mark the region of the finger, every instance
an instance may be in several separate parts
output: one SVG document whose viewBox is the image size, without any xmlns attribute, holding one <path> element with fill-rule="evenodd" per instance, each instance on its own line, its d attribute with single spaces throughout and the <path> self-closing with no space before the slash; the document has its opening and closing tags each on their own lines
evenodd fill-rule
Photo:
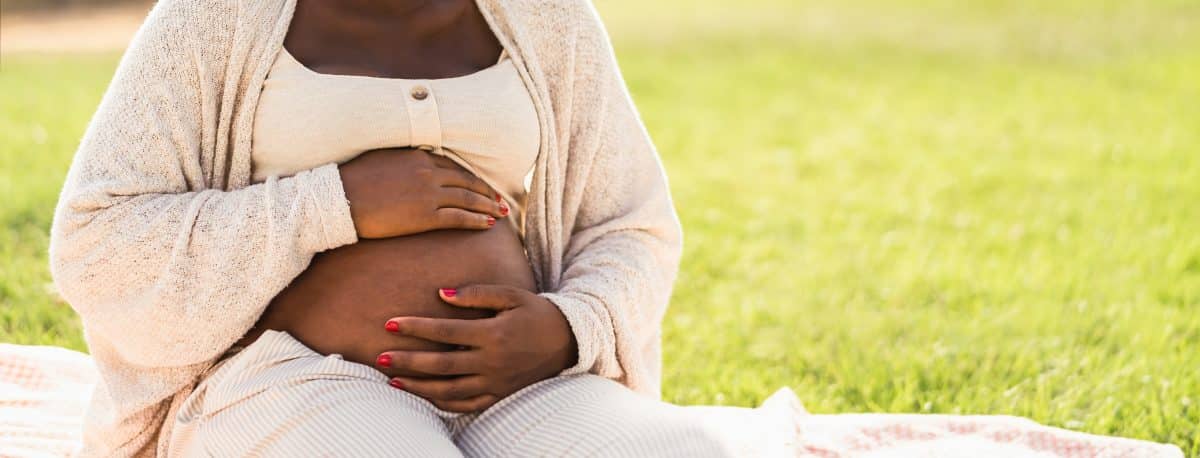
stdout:
<svg viewBox="0 0 1200 458">
<path fill-rule="evenodd" d="M 376 364 L 380 368 L 400 370 L 405 370 L 428 375 L 462 375 L 477 374 L 481 372 L 483 364 L 478 352 L 472 351 L 434 352 L 408 351 L 391 351 L 382 353 L 377 357 Z"/>
<path fill-rule="evenodd" d="M 452 412 L 465 413 L 478 412 L 487 409 L 499 401 L 500 397 L 490 394 L 484 394 L 471 399 L 461 400 L 430 400 L 434 405 L 443 410 Z"/>
<path fill-rule="evenodd" d="M 466 376 L 443 379 L 420 379 L 408 377 L 394 377 L 388 382 L 393 386 L 428 399 L 434 399 L 447 401 L 471 399 L 488 393 L 486 379 L 479 375 Z"/>
<path fill-rule="evenodd" d="M 473 191 L 461 188 L 451 187 L 444 187 L 438 192 L 438 196 L 439 207 L 446 208 L 459 208 L 479 213 L 489 214 L 495 217 L 501 217 L 506 216 L 508 212 L 506 204 L 497 202 L 486 196 Z"/>
<path fill-rule="evenodd" d="M 435 223 L 441 229 L 470 229 L 483 230 L 491 228 L 495 225 L 495 217 L 487 214 L 478 213 L 458 208 L 440 208 L 435 211 L 434 217 Z"/>
<path fill-rule="evenodd" d="M 420 338 L 430 341 L 456 345 L 479 346 L 484 343 L 484 338 L 490 331 L 491 323 L 484 319 L 479 320 L 417 317 L 404 316 L 389 319 L 386 329 L 396 334 Z"/>
<path fill-rule="evenodd" d="M 518 307 L 530 300 L 533 293 L 522 289 L 503 285 L 471 285 L 458 288 L 445 288 L 439 289 L 439 296 L 446 302 L 455 306 L 471 308 L 480 308 L 501 311 Z"/>
<path fill-rule="evenodd" d="M 476 176 L 465 170 L 455 170 L 448 169 L 444 170 L 440 170 L 438 174 L 443 186 L 448 187 L 463 188 L 482 195 L 491 200 L 500 203 L 500 195 L 484 181 Z"/>
</svg>

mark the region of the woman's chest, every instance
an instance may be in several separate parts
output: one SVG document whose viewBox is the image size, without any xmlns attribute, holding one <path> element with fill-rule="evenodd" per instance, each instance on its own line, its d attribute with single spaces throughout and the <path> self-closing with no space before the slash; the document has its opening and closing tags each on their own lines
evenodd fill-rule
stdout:
<svg viewBox="0 0 1200 458">
<path fill-rule="evenodd" d="M 441 0 L 418 2 L 378 2 L 376 6 L 366 7 L 350 5 L 354 2 L 331 2 L 324 0 L 298 0 L 285 37 L 285 47 L 291 50 L 295 58 L 309 68 L 321 73 L 403 79 L 427 79 L 450 78 L 470 74 L 493 65 L 502 49 L 501 44 L 474 0 Z"/>
<path fill-rule="evenodd" d="M 287 176 L 325 164 L 346 162 L 369 150 L 399 147 L 414 147 L 454 159 L 511 198 L 523 193 L 525 176 L 535 162 L 540 146 L 540 128 L 533 100 L 513 62 L 506 57 L 491 67 L 461 77 L 438 79 L 398 79 L 322 74 L 307 68 L 282 49 L 263 86 L 254 122 L 252 152 L 253 180 L 259 182 L 273 176 Z"/>
<path fill-rule="evenodd" d="M 362 20 L 330 7 L 338 2 L 299 2 L 285 39 L 263 84 L 254 120 L 252 150 L 252 181 L 259 182 L 273 176 L 287 176 L 325 164 L 345 162 L 366 151 L 379 148 L 414 147 L 451 157 L 518 203 L 524 195 L 526 177 L 532 169 L 540 147 L 540 127 L 533 99 L 515 63 L 503 54 L 497 38 L 471 0 L 427 2 L 423 9 L 399 16 Z"/>
</svg>

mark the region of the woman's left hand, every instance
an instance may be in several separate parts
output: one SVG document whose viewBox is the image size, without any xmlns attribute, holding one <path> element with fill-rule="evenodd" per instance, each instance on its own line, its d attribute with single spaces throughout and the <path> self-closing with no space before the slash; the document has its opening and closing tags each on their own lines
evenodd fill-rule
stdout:
<svg viewBox="0 0 1200 458">
<path fill-rule="evenodd" d="M 386 373 L 421 373 L 429 377 L 393 376 L 389 384 L 425 398 L 444 411 L 473 412 L 485 409 L 501 399 L 527 386 L 553 376 L 575 363 L 577 347 L 568 322 L 555 305 L 545 298 L 518 288 L 490 285 L 473 285 L 459 288 L 438 290 L 442 300 L 454 306 L 496 310 L 497 314 L 491 318 L 472 320 L 408 317 L 396 317 L 388 320 L 385 327 L 390 332 L 463 347 L 462 350 L 446 352 L 394 351 L 379 354 L 376 365 Z"/>
</svg>

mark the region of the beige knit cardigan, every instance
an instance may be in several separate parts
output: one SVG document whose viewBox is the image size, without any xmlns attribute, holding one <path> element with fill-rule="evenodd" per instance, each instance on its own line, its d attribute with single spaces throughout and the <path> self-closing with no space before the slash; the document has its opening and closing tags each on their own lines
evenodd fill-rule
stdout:
<svg viewBox="0 0 1200 458">
<path fill-rule="evenodd" d="M 291 177 L 250 185 L 251 127 L 262 84 L 290 23 L 296 0 L 160 0 L 129 46 L 74 158 L 56 210 L 50 245 L 51 268 L 58 290 L 82 317 L 86 338 L 102 376 L 85 423 L 83 456 L 152 456 L 160 452 L 156 439 L 169 433 L 168 413 L 189 393 L 203 371 L 250 328 L 271 299 L 307 266 L 313 254 L 357 241 L 336 165 L 326 165 Z M 585 0 L 476 0 L 481 11 L 517 65 L 534 98 L 541 128 L 541 144 L 529 197 L 525 241 L 541 292 L 563 311 L 579 344 L 578 365 L 566 372 L 591 372 L 620 381 L 636 390 L 657 397 L 660 377 L 660 325 L 678 266 L 682 235 L 660 162 L 628 94 L 606 34 L 592 5 Z"/>
</svg>

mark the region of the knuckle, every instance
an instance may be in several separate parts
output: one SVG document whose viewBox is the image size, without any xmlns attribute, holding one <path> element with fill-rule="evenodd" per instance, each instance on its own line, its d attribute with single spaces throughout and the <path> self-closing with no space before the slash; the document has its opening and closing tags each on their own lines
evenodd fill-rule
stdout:
<svg viewBox="0 0 1200 458">
<path fill-rule="evenodd" d="M 476 284 L 470 287 L 471 292 L 476 299 L 483 301 L 495 301 L 494 286 Z"/>
<path fill-rule="evenodd" d="M 510 387 L 519 386 L 523 385 L 520 374 L 505 374 L 502 378 L 502 383 L 506 386 Z"/>
<path fill-rule="evenodd" d="M 453 334 L 451 328 L 445 325 L 438 325 L 433 327 L 433 332 L 437 338 L 445 339 L 450 338 Z"/>
<path fill-rule="evenodd" d="M 389 353 L 391 356 L 391 367 L 395 368 L 400 367 L 412 367 L 412 362 L 411 355 L 404 352 L 395 352 Z"/>
<path fill-rule="evenodd" d="M 472 410 L 482 410 L 492 405 L 496 400 L 495 396 L 490 395 L 486 395 L 479 398 L 474 402 L 472 404 Z"/>
<path fill-rule="evenodd" d="M 498 287 L 493 294 L 494 301 L 499 305 L 509 306 L 513 304 L 514 300 L 513 299 L 514 295 L 505 287 Z"/>
<path fill-rule="evenodd" d="M 521 296 L 520 291 L 508 286 L 501 288 L 499 296 L 509 305 L 514 305 L 520 303 Z"/>
<path fill-rule="evenodd" d="M 471 208 L 478 212 L 487 214 L 493 212 L 493 205 L 485 199 L 473 192 L 470 192 L 469 200 Z"/>
<path fill-rule="evenodd" d="M 464 387 L 466 387 L 468 392 L 473 392 L 477 394 L 487 394 L 487 387 L 486 379 L 482 377 L 477 377 L 472 379 L 466 383 L 464 383 Z"/>
<path fill-rule="evenodd" d="M 408 325 L 410 332 L 414 334 L 425 334 L 436 331 L 436 322 L 427 318 L 411 318 Z"/>
<path fill-rule="evenodd" d="M 430 211 L 435 212 L 439 209 L 439 198 L 435 195 L 429 195 L 418 198 L 417 202 L 426 208 Z"/>
<path fill-rule="evenodd" d="M 433 167 L 425 166 L 420 166 L 413 169 L 414 176 L 426 182 L 432 182 L 436 171 Z"/>
<path fill-rule="evenodd" d="M 480 180 L 473 174 L 465 170 L 459 169 L 457 172 L 461 178 L 462 182 L 470 186 L 475 186 Z"/>
<path fill-rule="evenodd" d="M 503 328 L 495 327 L 490 332 L 490 337 L 493 345 L 503 348 L 508 346 L 511 342 L 511 336 L 509 332 Z"/>
<path fill-rule="evenodd" d="M 490 358 L 485 362 L 485 366 L 488 371 L 492 373 L 502 372 L 507 365 L 502 362 L 501 358 Z"/>
<path fill-rule="evenodd" d="M 442 372 L 452 372 L 455 368 L 456 365 L 454 360 L 446 356 L 442 355 L 442 356 L 436 359 L 434 365 L 436 370 Z"/>
<path fill-rule="evenodd" d="M 471 208 L 472 204 L 474 201 L 472 192 L 468 190 L 459 188 L 458 195 L 460 202 L 464 208 Z"/>
</svg>

